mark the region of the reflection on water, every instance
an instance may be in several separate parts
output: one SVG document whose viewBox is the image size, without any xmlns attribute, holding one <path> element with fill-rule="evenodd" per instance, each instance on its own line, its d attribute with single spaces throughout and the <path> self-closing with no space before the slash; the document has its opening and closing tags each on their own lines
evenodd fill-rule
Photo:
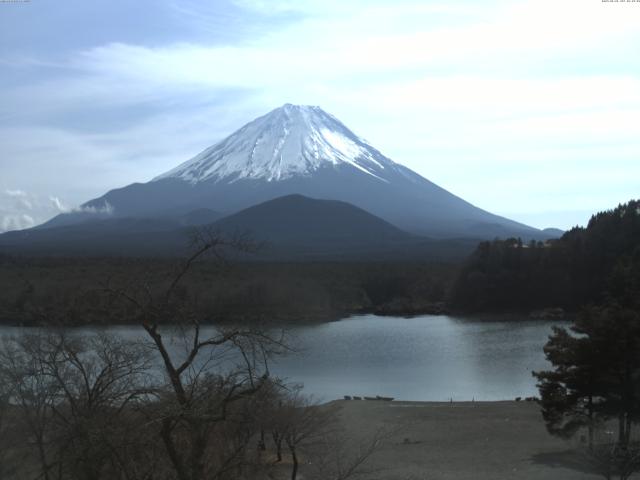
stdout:
<svg viewBox="0 0 640 480">
<path fill-rule="evenodd" d="M 370 316 L 359 316 L 336 322 L 296 329 L 294 335 L 303 351 L 298 359 L 286 358 L 273 370 L 279 374 L 304 383 L 305 391 L 324 399 L 340 398 L 344 395 L 382 395 L 408 400 L 497 400 L 537 395 L 531 371 L 548 367 L 542 349 L 551 331 L 552 322 L 523 320 L 518 321 L 465 319 L 443 316 L 422 316 L 408 319 Z"/>
<path fill-rule="evenodd" d="M 425 316 L 412 318 L 380 317 L 365 315 L 317 325 L 294 326 L 290 328 L 290 335 L 299 353 L 279 359 L 271 368 L 272 373 L 294 382 L 304 383 L 305 393 L 313 395 L 317 400 L 331 400 L 346 395 L 389 396 L 405 400 L 499 400 L 536 395 L 535 383 L 530 371 L 548 367 L 542 350 L 554 322 L 536 320 L 492 319 L 467 319 L 445 316 Z M 111 327 L 106 329 L 130 338 L 135 337 L 144 338 L 144 332 L 138 327 Z M 0 331 L 4 335 L 15 333 L 21 329 L 5 327 Z M 97 330 L 84 328 L 82 333 L 90 333 Z"/>
</svg>

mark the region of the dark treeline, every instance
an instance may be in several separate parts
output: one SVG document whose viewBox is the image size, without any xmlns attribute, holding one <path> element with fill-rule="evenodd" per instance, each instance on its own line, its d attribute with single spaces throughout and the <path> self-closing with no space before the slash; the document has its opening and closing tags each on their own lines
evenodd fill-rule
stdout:
<svg viewBox="0 0 640 480">
<path fill-rule="evenodd" d="M 513 239 L 482 242 L 464 264 L 425 262 L 235 262 L 223 268 L 210 262 L 203 262 L 194 268 L 187 287 L 197 294 L 202 312 L 212 321 L 321 321 L 357 313 L 404 315 L 445 312 L 449 310 L 468 312 L 529 311 L 551 307 L 561 307 L 568 311 L 577 311 L 585 304 L 602 302 L 608 277 L 615 266 L 628 261 L 640 246 L 640 201 L 631 201 L 612 210 L 594 215 L 586 228 L 574 228 L 558 240 L 528 243 Z M 0 256 L 0 320 L 5 323 L 42 324 L 45 318 L 50 322 L 61 305 L 65 305 L 65 318 L 57 318 L 54 322 L 74 325 L 108 323 L 120 323 L 122 317 L 117 311 L 110 317 L 104 315 L 106 298 L 101 293 L 108 283 L 132 281 L 162 286 L 171 275 L 176 262 L 168 259 L 104 258 L 39 258 Z"/>
<path fill-rule="evenodd" d="M 392 263 L 274 263 L 236 262 L 225 265 L 210 261 L 204 261 L 194 266 L 184 284 L 197 298 L 203 317 L 213 322 L 261 321 L 288 322 L 321 321 L 357 313 L 397 314 L 402 315 L 441 312 L 457 270 L 457 265 L 449 264 L 396 262 Z M 71 325 L 123 323 L 123 317 L 104 293 L 109 284 L 145 283 L 157 289 L 165 287 L 174 270 L 176 261 L 167 260 L 100 258 L 50 258 L 0 257 L 0 319 L 6 324 L 22 324 L 29 325 L 54 323 Z"/>
<path fill-rule="evenodd" d="M 550 307 L 561 307 L 569 311 L 578 311 L 583 305 L 601 303 L 604 299 L 609 277 L 617 265 L 631 262 L 632 256 L 639 256 L 640 240 L 640 201 L 631 201 L 614 209 L 593 215 L 585 229 L 577 227 L 564 234 L 562 238 L 544 243 L 537 242 L 525 243 L 518 239 L 499 240 L 481 243 L 463 267 L 452 289 L 451 304 L 455 309 L 465 311 L 528 311 Z"/>
</svg>

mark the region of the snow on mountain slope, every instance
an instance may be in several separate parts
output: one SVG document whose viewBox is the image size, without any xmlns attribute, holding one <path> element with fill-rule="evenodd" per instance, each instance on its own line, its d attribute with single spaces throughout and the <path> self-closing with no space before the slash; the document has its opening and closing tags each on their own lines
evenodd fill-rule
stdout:
<svg viewBox="0 0 640 480">
<path fill-rule="evenodd" d="M 337 119 L 316 106 L 299 106 L 287 104 L 251 122 L 220 142 L 208 148 L 192 159 L 157 177 L 153 181 L 169 178 L 178 178 L 194 183 L 211 180 L 232 182 L 242 179 L 260 179 L 268 181 L 278 181 L 297 176 L 309 176 L 321 168 L 346 164 L 385 183 L 385 169 L 396 169 L 396 164 L 353 133 Z"/>
<path fill-rule="evenodd" d="M 336 200 L 352 204 L 408 232 L 438 238 L 488 238 L 518 236 L 525 238 L 545 238 L 543 232 L 482 210 L 400 164 L 392 161 L 355 134 L 338 120 L 318 107 L 286 104 L 251 122 L 186 162 L 146 183 L 136 183 L 113 190 L 82 205 L 84 212 L 99 211 L 109 204 L 111 217 L 153 218 L 171 212 L 182 215 L 194 210 L 205 208 L 228 215 L 269 200 L 288 195 L 297 194 L 316 199 Z M 61 214 L 39 228 L 47 228 L 87 221 L 88 213 Z"/>
</svg>

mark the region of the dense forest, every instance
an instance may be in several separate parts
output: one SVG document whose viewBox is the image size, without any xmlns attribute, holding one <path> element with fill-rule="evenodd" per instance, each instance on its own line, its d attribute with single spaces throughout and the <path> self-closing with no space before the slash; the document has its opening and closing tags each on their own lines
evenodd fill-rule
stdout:
<svg viewBox="0 0 640 480">
<path fill-rule="evenodd" d="M 195 298 L 202 316 L 212 323 L 239 322 L 300 322 L 332 320 L 356 313 L 368 313 L 405 315 L 443 312 L 448 292 L 457 273 L 457 264 L 392 262 L 366 263 L 327 262 L 319 263 L 308 262 L 290 263 L 222 262 L 208 259 L 193 266 L 189 278 L 184 280 L 184 289 L 190 291 Z M 0 257 L 0 319 L 3 323 L 28 325 L 57 324 L 74 325 L 123 323 L 126 317 L 105 293 L 108 287 L 126 288 L 143 285 L 153 291 L 162 291 L 180 263 L 165 259 Z"/>
<path fill-rule="evenodd" d="M 468 313 L 531 312 L 535 310 L 556 307 L 575 313 L 585 305 L 602 303 L 608 290 L 615 287 L 612 272 L 617 268 L 640 268 L 640 201 L 631 201 L 614 209 L 594 215 L 585 229 L 577 227 L 567 232 L 560 239 L 544 242 L 525 242 L 515 238 L 482 242 L 463 264 L 427 261 L 403 262 L 258 262 L 205 260 L 194 266 L 186 286 L 197 298 L 203 317 L 214 323 L 246 321 L 289 322 L 324 321 L 358 313 L 373 313 L 385 315 L 412 315 L 453 311 Z M 78 325 L 122 322 L 124 317 L 105 292 L 105 287 L 143 285 L 153 291 L 164 288 L 180 262 L 168 259 L 28 257 L 0 256 L 0 321 L 6 324 L 57 324 Z"/>
<path fill-rule="evenodd" d="M 565 233 L 560 239 L 546 242 L 531 242 L 526 244 L 515 238 L 482 242 L 463 266 L 451 292 L 451 306 L 457 310 L 470 312 L 491 311 L 527 311 L 552 307 L 560 307 L 569 311 L 576 311 L 586 304 L 599 304 L 604 298 L 612 281 L 611 275 L 615 268 L 640 264 L 640 201 L 635 200 L 592 216 L 586 228 L 577 227 Z"/>
</svg>

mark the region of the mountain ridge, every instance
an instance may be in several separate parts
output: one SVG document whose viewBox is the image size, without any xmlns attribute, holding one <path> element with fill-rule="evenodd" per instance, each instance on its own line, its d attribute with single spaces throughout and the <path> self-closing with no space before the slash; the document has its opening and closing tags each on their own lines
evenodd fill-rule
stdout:
<svg viewBox="0 0 640 480">
<path fill-rule="evenodd" d="M 472 251 L 476 243 L 471 241 L 435 241 L 410 234 L 359 208 L 341 201 L 313 199 L 300 195 L 290 195 L 266 201 L 210 223 L 191 225 L 227 238 L 234 238 L 239 234 L 262 245 L 255 254 L 240 256 L 245 260 L 264 261 L 277 260 L 291 261 L 303 260 L 357 261 L 364 260 L 411 260 L 422 259 L 459 260 Z M 208 218 L 216 213 L 195 211 L 176 218 L 112 218 L 56 227 L 13 232 L 0 236 L 0 253 L 57 256 L 175 257 L 188 254 L 193 228 L 179 225 L 187 220 Z"/>
<path fill-rule="evenodd" d="M 334 243 L 347 244 L 382 243 L 390 241 L 411 241 L 419 238 L 401 230 L 389 223 L 359 208 L 345 202 L 334 200 L 313 199 L 299 194 L 290 194 L 255 205 L 217 221 L 212 225 L 224 231 L 247 230 L 254 233 L 258 239 L 278 242 L 282 244 L 293 244 L 300 239 L 316 239 L 320 244 Z"/>
<path fill-rule="evenodd" d="M 517 236 L 527 239 L 544 239 L 552 236 L 542 231 L 480 209 L 402 165 L 391 160 L 354 133 L 333 116 L 316 107 L 286 104 L 254 120 L 189 160 L 145 183 L 136 183 L 113 190 L 83 205 L 82 210 L 101 211 L 107 209 L 116 217 L 139 216 L 154 216 L 163 210 L 179 208 L 186 212 L 200 208 L 209 208 L 227 215 L 268 200 L 291 194 L 301 194 L 312 198 L 344 201 L 360 208 L 410 233 L 437 238 L 487 238 Z M 47 228 L 76 221 L 82 214 L 62 214 L 41 227 Z"/>
</svg>

